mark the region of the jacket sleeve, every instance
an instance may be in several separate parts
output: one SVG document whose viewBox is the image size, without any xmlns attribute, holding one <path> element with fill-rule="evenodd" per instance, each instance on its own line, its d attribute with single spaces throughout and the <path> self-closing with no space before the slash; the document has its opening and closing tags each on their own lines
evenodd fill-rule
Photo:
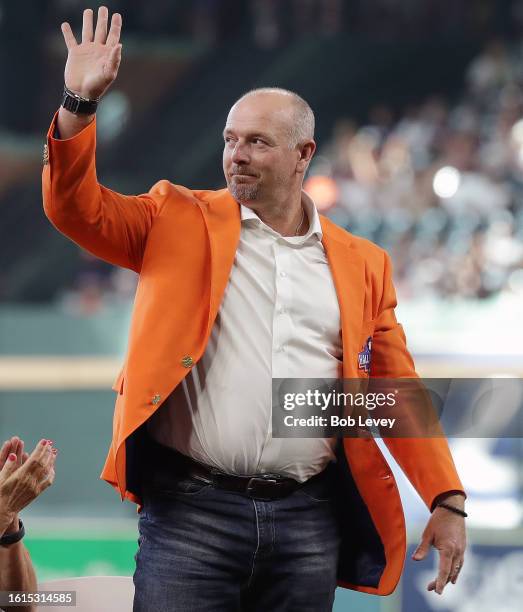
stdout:
<svg viewBox="0 0 523 612">
<path fill-rule="evenodd" d="M 429 437 L 423 434 L 416 436 L 416 427 L 412 427 L 408 437 L 388 437 L 384 434 L 383 440 L 393 456 L 428 507 L 432 511 L 436 497 L 447 492 L 462 493 L 466 496 L 451 455 L 447 440 L 441 429 Z M 392 267 L 389 255 L 383 251 L 384 258 L 383 279 L 383 289 L 376 319 L 375 332 L 373 336 L 371 374 L 373 378 L 404 378 L 419 379 L 412 357 L 407 348 L 406 339 L 402 326 L 397 322 L 394 310 L 397 304 L 396 295 L 392 280 Z M 405 411 L 405 406 L 401 406 L 397 417 L 409 418 Z M 413 380 L 413 385 L 419 384 Z"/>
<path fill-rule="evenodd" d="M 147 195 L 129 196 L 117 193 L 98 183 L 95 164 L 96 132 L 96 120 L 72 138 L 62 140 L 55 138 L 56 114 L 47 135 L 47 152 L 42 179 L 44 211 L 49 220 L 58 230 L 87 251 L 108 262 L 139 272 L 148 235 L 154 219 L 159 212 L 166 197 L 165 181 L 158 182 Z"/>
</svg>

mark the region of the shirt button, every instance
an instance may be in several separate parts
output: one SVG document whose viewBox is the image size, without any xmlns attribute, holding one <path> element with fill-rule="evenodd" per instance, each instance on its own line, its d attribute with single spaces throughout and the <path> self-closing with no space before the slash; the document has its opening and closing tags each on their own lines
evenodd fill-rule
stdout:
<svg viewBox="0 0 523 612">
<path fill-rule="evenodd" d="M 280 345 L 277 349 L 278 352 L 284 352 L 285 350 L 285 345 Z"/>
<path fill-rule="evenodd" d="M 280 277 L 284 278 L 285 276 L 286 278 L 286 272 L 284 271 L 280 271 L 279 273 Z"/>
<path fill-rule="evenodd" d="M 284 314 L 286 312 L 285 307 L 282 306 L 278 308 L 278 313 L 280 314 Z"/>
<path fill-rule="evenodd" d="M 161 396 L 159 394 L 155 394 L 157 395 L 154 395 L 151 401 L 153 405 L 157 405 L 160 401 L 161 400 Z"/>
</svg>

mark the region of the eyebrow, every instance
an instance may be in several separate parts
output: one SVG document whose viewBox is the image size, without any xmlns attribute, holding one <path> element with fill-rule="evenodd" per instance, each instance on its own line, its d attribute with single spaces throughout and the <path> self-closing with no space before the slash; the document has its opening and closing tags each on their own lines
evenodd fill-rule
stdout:
<svg viewBox="0 0 523 612">
<path fill-rule="evenodd" d="M 270 135 L 262 132 L 251 132 L 246 134 L 246 137 L 251 138 L 255 137 L 259 137 L 273 144 L 274 140 Z M 224 137 L 228 135 L 234 134 L 234 130 L 233 130 L 229 128 L 225 128 L 223 132 L 223 137 Z"/>
</svg>

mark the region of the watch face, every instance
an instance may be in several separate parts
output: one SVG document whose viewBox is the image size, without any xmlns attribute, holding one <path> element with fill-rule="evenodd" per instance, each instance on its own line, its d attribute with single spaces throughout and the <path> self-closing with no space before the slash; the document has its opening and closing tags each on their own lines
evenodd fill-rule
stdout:
<svg viewBox="0 0 523 612">
<path fill-rule="evenodd" d="M 64 93 L 63 98 L 62 105 L 65 109 L 75 114 L 94 114 L 96 111 L 98 103 L 96 100 L 82 100 L 65 92 Z"/>
<path fill-rule="evenodd" d="M 76 114 L 78 112 L 80 101 L 66 93 L 65 92 L 63 100 L 62 105 L 67 110 L 71 112 Z"/>
</svg>

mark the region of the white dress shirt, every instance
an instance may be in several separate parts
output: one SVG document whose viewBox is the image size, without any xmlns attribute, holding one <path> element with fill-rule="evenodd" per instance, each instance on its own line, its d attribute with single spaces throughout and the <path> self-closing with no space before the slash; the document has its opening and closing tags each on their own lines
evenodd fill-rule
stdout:
<svg viewBox="0 0 523 612">
<path fill-rule="evenodd" d="M 262 222 L 254 212 L 242 205 L 240 239 L 227 287 L 205 351 L 201 359 L 148 422 L 151 435 L 160 443 L 173 448 L 199 461 L 230 474 L 245 475 L 266 472 L 274 472 L 303 481 L 320 472 L 334 456 L 335 438 L 272 438 L 272 378 L 340 378 L 342 374 L 342 348 L 339 306 L 330 270 L 321 240 L 322 231 L 318 214 L 311 198 L 302 191 L 302 203 L 309 220 L 309 229 L 305 236 L 284 237 Z"/>
</svg>

